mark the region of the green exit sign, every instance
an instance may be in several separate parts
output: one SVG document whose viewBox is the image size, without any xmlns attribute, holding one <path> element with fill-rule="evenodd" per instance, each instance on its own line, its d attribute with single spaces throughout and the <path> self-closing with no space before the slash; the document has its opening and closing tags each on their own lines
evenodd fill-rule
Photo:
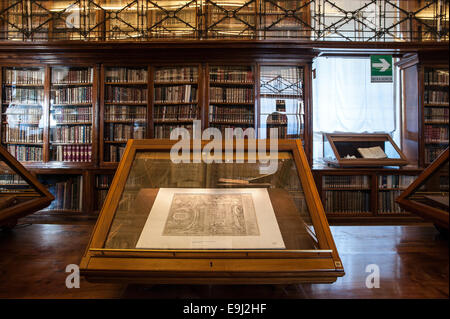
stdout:
<svg viewBox="0 0 450 319">
<path fill-rule="evenodd" d="M 392 61 L 392 55 L 370 55 L 371 75 L 371 83 L 393 82 Z"/>
</svg>

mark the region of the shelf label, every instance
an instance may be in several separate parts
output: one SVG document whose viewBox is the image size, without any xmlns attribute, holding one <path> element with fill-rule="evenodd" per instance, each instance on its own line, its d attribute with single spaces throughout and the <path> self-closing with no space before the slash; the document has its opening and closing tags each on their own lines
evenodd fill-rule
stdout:
<svg viewBox="0 0 450 319">
<path fill-rule="evenodd" d="M 371 82 L 374 83 L 393 82 L 392 69 L 392 55 L 370 55 L 371 73 Z"/>
</svg>

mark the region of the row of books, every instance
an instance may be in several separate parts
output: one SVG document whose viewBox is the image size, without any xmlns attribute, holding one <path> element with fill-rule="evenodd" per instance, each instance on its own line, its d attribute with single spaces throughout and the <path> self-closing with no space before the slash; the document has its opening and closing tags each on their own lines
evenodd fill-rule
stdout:
<svg viewBox="0 0 450 319">
<path fill-rule="evenodd" d="M 44 99 L 44 89 L 26 88 L 4 87 L 4 103 L 10 103 L 35 104 L 39 104 L 43 103 Z"/>
<path fill-rule="evenodd" d="M 190 85 L 181 85 L 177 86 L 171 86 L 155 87 L 155 102 L 193 102 L 197 101 L 197 87 Z"/>
<path fill-rule="evenodd" d="M 189 124 L 190 125 L 182 125 L 184 126 L 178 125 L 169 125 L 163 124 L 165 125 L 155 125 L 154 128 L 154 138 L 165 139 L 166 139 L 170 138 L 170 134 L 172 130 L 178 127 L 182 127 L 188 130 L 188 131 L 191 137 L 192 135 L 193 126 Z"/>
<path fill-rule="evenodd" d="M 323 188 L 353 188 L 357 189 L 364 188 L 370 188 L 370 177 L 366 175 L 355 175 L 351 176 L 323 176 Z"/>
<path fill-rule="evenodd" d="M 424 132 L 425 143 L 443 143 L 447 142 L 448 144 L 449 136 L 449 130 L 448 126 L 443 126 L 425 125 Z"/>
<path fill-rule="evenodd" d="M 245 107 L 227 107 L 223 106 L 209 105 L 209 121 L 211 122 L 218 121 L 222 122 L 239 123 L 247 123 L 251 124 L 254 123 L 254 114 L 253 110 Z"/>
<path fill-rule="evenodd" d="M 105 128 L 105 135 L 104 137 L 106 141 L 122 141 L 126 142 L 129 139 L 144 139 L 146 136 L 146 126 L 142 126 L 125 124 L 108 124 Z"/>
<path fill-rule="evenodd" d="M 101 189 L 97 190 L 97 201 L 96 206 L 97 204 L 97 210 L 101 210 L 103 206 L 103 204 L 105 200 L 108 193 L 108 189 Z"/>
<path fill-rule="evenodd" d="M 228 103 L 253 103 L 253 88 L 236 88 L 210 87 L 209 96 L 210 102 L 213 103 L 223 102 Z"/>
<path fill-rule="evenodd" d="M 73 177 L 69 177 L 64 180 L 59 179 L 55 180 L 50 180 L 46 178 L 46 182 L 49 183 L 49 190 L 55 197 L 55 199 L 46 210 L 80 210 L 82 207 L 82 192 L 83 188 L 82 183 L 82 176 L 75 176 Z"/>
<path fill-rule="evenodd" d="M 59 108 L 55 110 L 53 114 L 53 118 L 56 123 L 86 123 L 92 121 L 92 107 L 79 107 L 77 108 Z"/>
<path fill-rule="evenodd" d="M 27 185 L 27 183 L 20 175 L 14 174 L 0 174 L 0 185 Z"/>
<path fill-rule="evenodd" d="M 91 162 L 92 158 L 92 145 L 57 145 L 54 149 L 52 156 L 54 161 L 75 162 Z"/>
<path fill-rule="evenodd" d="M 349 213 L 370 212 L 371 209 L 370 204 L 370 192 L 364 191 L 325 191 L 325 195 L 324 199 L 325 203 L 324 208 L 327 213 Z"/>
<path fill-rule="evenodd" d="M 60 88 L 52 90 L 52 104 L 60 104 L 87 103 L 91 103 L 92 99 L 92 87 L 68 87 L 66 88 Z"/>
<path fill-rule="evenodd" d="M 266 124 L 269 126 L 270 125 L 287 125 L 288 121 L 288 119 L 286 115 L 281 113 L 276 112 L 269 114 L 266 120 Z"/>
<path fill-rule="evenodd" d="M 22 125 L 11 127 L 8 124 L 4 126 L 5 131 L 5 143 L 43 143 L 43 129 L 33 126 L 20 126 Z"/>
<path fill-rule="evenodd" d="M 20 69 L 6 69 L 4 75 L 4 84 L 30 84 L 43 85 L 45 76 L 45 74 L 42 70 Z"/>
<path fill-rule="evenodd" d="M 246 67 L 224 66 L 212 66 L 209 70 L 210 82 L 234 82 L 249 83 L 253 83 L 253 73 L 251 68 Z"/>
<path fill-rule="evenodd" d="M 121 103 L 125 102 L 136 103 L 147 103 L 147 88 L 126 87 L 112 86 L 106 86 L 106 97 L 105 102 L 114 102 Z"/>
<path fill-rule="evenodd" d="M 12 104 L 7 107 L 4 113 L 7 115 L 14 115 L 21 116 L 19 115 L 36 116 L 41 116 L 43 113 L 42 107 L 40 105 L 39 107 L 27 106 Z"/>
<path fill-rule="evenodd" d="M 424 109 L 424 117 L 425 121 L 432 122 L 434 121 L 439 122 L 444 122 L 448 123 L 449 121 L 449 109 L 447 108 L 439 108 L 427 107 L 425 108 Z"/>
<path fill-rule="evenodd" d="M 181 67 L 167 68 L 157 69 L 155 72 L 155 81 L 165 82 L 176 81 L 187 81 L 196 82 L 198 78 L 198 67 L 194 66 L 189 67 Z"/>
<path fill-rule="evenodd" d="M 110 121 L 118 121 L 122 120 L 137 121 L 146 121 L 146 107 L 138 106 L 123 106 L 111 105 L 106 107 L 105 120 Z"/>
<path fill-rule="evenodd" d="M 8 145 L 7 148 L 8 152 L 19 161 L 23 162 L 32 161 L 42 161 L 43 159 L 43 148 L 41 147 L 32 146 L 14 145 Z"/>
<path fill-rule="evenodd" d="M 378 177 L 379 179 L 379 183 L 378 187 L 381 189 L 392 188 L 397 188 L 404 189 L 408 187 L 417 177 L 416 176 L 400 175 L 383 175 Z"/>
<path fill-rule="evenodd" d="M 424 93 L 424 103 L 429 104 L 448 104 L 449 102 L 449 95 L 448 88 L 446 91 L 440 90 L 425 90 Z"/>
<path fill-rule="evenodd" d="M 6 120 L 11 126 L 23 124 L 33 124 L 37 125 L 41 122 L 42 115 L 7 115 Z"/>
<path fill-rule="evenodd" d="M 125 149 L 125 145 L 110 145 L 109 147 L 105 147 L 104 161 L 109 162 L 120 162 L 121 158 L 122 159 Z"/>
<path fill-rule="evenodd" d="M 148 73 L 147 68 L 131 68 L 119 67 L 117 68 L 107 68 L 105 71 L 105 82 L 123 82 L 142 83 L 146 83 L 148 79 Z"/>
<path fill-rule="evenodd" d="M 96 178 L 96 187 L 99 188 L 109 188 L 112 182 L 112 180 L 114 176 L 112 175 L 97 175 Z"/>
<path fill-rule="evenodd" d="M 446 145 L 444 146 L 440 145 L 438 146 L 430 145 L 426 145 L 425 150 L 425 163 L 428 164 L 432 162 L 445 150 L 447 146 Z"/>
<path fill-rule="evenodd" d="M 93 83 L 93 68 L 76 69 L 62 68 L 63 69 L 55 68 L 52 71 L 52 84 L 66 84 L 89 83 Z"/>
<path fill-rule="evenodd" d="M 242 138 L 246 138 L 244 131 L 248 128 L 254 128 L 254 124 L 242 123 L 235 123 L 231 124 L 213 124 L 211 125 L 219 130 L 224 138 L 227 139 L 231 139 L 235 138 L 238 139 Z M 242 133 L 241 130 L 234 130 L 236 129 L 242 129 Z"/>
<path fill-rule="evenodd" d="M 88 125 L 75 125 L 73 126 L 64 126 L 60 127 L 60 126 L 52 128 L 52 142 L 59 143 L 92 143 L 92 126 Z"/>
<path fill-rule="evenodd" d="M 288 137 L 287 129 L 287 125 L 285 126 L 278 126 L 272 127 L 269 125 L 266 127 L 269 129 L 275 129 L 277 134 L 277 138 L 279 138 L 283 139 Z M 267 134 L 270 137 L 271 132 L 269 131 L 268 130 Z"/>
<path fill-rule="evenodd" d="M 154 109 L 154 120 L 192 120 L 197 118 L 197 104 L 191 104 L 189 105 L 172 105 L 156 106 Z"/>
<path fill-rule="evenodd" d="M 424 75 L 424 81 L 425 85 L 449 85 L 449 74 L 448 70 L 444 71 L 445 70 L 440 70 L 434 69 L 432 70 L 425 70 Z"/>
<path fill-rule="evenodd" d="M 397 197 L 401 194 L 402 190 L 395 190 L 393 191 L 385 191 L 379 192 L 378 197 L 378 212 L 383 213 L 405 213 L 395 201 Z"/>
</svg>

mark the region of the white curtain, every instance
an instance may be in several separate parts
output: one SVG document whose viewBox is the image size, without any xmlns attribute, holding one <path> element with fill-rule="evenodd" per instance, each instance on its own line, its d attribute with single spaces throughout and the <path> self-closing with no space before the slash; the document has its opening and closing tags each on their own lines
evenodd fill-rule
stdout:
<svg viewBox="0 0 450 319">
<path fill-rule="evenodd" d="M 320 57 L 315 60 L 313 67 L 316 71 L 316 77 L 313 81 L 313 120 L 314 142 L 314 158 L 322 158 L 322 133 L 338 132 L 371 133 L 378 132 L 393 133 L 396 129 L 396 104 L 393 83 L 370 83 L 370 58 L 350 58 Z"/>
</svg>

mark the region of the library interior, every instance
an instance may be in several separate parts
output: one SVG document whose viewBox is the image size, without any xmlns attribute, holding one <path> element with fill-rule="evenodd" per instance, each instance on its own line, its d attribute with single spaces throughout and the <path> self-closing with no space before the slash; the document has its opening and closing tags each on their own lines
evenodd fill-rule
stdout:
<svg viewBox="0 0 450 319">
<path fill-rule="evenodd" d="M 264 299 L 337 298 L 449 298 L 448 230 L 449 226 L 449 0 L 0 0 L 0 298 L 260 298 Z M 72 267 L 80 273 L 76 281 L 69 281 Z"/>
</svg>

